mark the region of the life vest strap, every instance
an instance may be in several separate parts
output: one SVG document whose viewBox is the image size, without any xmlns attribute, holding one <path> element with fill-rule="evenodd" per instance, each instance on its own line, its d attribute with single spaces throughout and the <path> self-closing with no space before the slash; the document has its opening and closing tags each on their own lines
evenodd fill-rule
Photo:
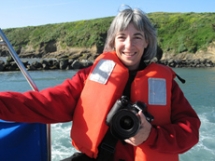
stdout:
<svg viewBox="0 0 215 161">
<path fill-rule="evenodd" d="M 181 78 L 180 76 L 176 74 L 176 77 L 184 84 L 186 82 L 185 79 Z"/>
<path fill-rule="evenodd" d="M 99 161 L 112 161 L 114 156 L 115 150 L 116 145 L 118 141 L 117 137 L 116 139 L 111 133 L 109 128 L 99 147 L 99 151 L 98 156 L 96 160 Z"/>
</svg>

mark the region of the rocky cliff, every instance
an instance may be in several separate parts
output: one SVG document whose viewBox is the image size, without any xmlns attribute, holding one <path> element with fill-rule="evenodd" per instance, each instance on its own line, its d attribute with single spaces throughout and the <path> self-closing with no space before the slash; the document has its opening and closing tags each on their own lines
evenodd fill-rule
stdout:
<svg viewBox="0 0 215 161">
<path fill-rule="evenodd" d="M 70 48 L 62 49 L 55 43 L 51 42 L 46 44 L 36 52 L 29 47 L 24 49 L 20 50 L 19 55 L 20 58 L 39 58 L 41 61 L 33 61 L 31 64 L 27 61 L 23 62 L 24 66 L 29 70 L 54 70 L 59 69 L 64 70 L 75 69 L 79 69 L 87 67 L 91 65 L 94 61 L 96 57 L 100 54 L 95 46 L 91 48 Z M 167 53 L 163 53 L 163 50 L 158 46 L 157 50 L 157 54 L 154 60 L 159 63 L 172 67 L 211 67 L 215 67 L 215 41 L 209 45 L 206 51 L 200 50 L 194 54 L 184 52 L 179 54 Z M 18 67 L 11 57 L 7 57 L 9 58 L 5 61 L 0 60 L 0 71 L 10 71 L 19 70 Z M 2 55 L 0 56 L 9 56 L 9 53 L 6 47 L 2 47 L 1 51 Z"/>
</svg>

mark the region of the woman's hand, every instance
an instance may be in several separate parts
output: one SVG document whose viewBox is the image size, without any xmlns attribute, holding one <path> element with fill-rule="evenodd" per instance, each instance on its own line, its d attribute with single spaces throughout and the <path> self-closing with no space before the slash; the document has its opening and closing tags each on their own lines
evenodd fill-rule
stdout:
<svg viewBox="0 0 215 161">
<path fill-rule="evenodd" d="M 128 139 L 125 139 L 125 142 L 134 146 L 137 146 L 144 142 L 148 137 L 151 131 L 152 126 L 146 119 L 143 113 L 141 112 L 143 111 L 139 111 L 138 114 L 139 118 L 140 116 L 141 123 L 140 128 L 137 134 L 134 136 Z"/>
</svg>

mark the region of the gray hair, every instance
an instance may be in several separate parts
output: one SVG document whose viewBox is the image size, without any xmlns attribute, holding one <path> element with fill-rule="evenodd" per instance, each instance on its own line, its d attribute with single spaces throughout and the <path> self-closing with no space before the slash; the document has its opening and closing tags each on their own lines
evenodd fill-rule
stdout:
<svg viewBox="0 0 215 161">
<path fill-rule="evenodd" d="M 107 51 L 113 51 L 114 47 L 114 42 L 116 34 L 121 31 L 125 30 L 130 23 L 134 24 L 137 30 L 144 32 L 146 41 L 148 42 L 148 46 L 144 52 L 143 56 L 143 60 L 150 60 L 156 55 L 157 45 L 157 35 L 156 31 L 154 27 L 151 23 L 149 19 L 144 12 L 139 9 L 133 9 L 128 6 L 123 10 L 119 12 L 117 16 L 114 18 L 109 28 L 107 33 L 107 37 L 104 48 L 104 52 Z"/>
</svg>

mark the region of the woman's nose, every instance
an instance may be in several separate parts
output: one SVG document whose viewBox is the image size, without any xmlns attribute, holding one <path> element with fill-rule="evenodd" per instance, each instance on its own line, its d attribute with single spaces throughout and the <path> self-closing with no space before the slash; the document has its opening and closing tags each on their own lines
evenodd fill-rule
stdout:
<svg viewBox="0 0 215 161">
<path fill-rule="evenodd" d="M 125 44 L 124 44 L 126 48 L 131 48 L 133 44 L 133 43 L 131 39 L 132 38 L 127 37 L 129 38 L 126 38 Z"/>
</svg>

